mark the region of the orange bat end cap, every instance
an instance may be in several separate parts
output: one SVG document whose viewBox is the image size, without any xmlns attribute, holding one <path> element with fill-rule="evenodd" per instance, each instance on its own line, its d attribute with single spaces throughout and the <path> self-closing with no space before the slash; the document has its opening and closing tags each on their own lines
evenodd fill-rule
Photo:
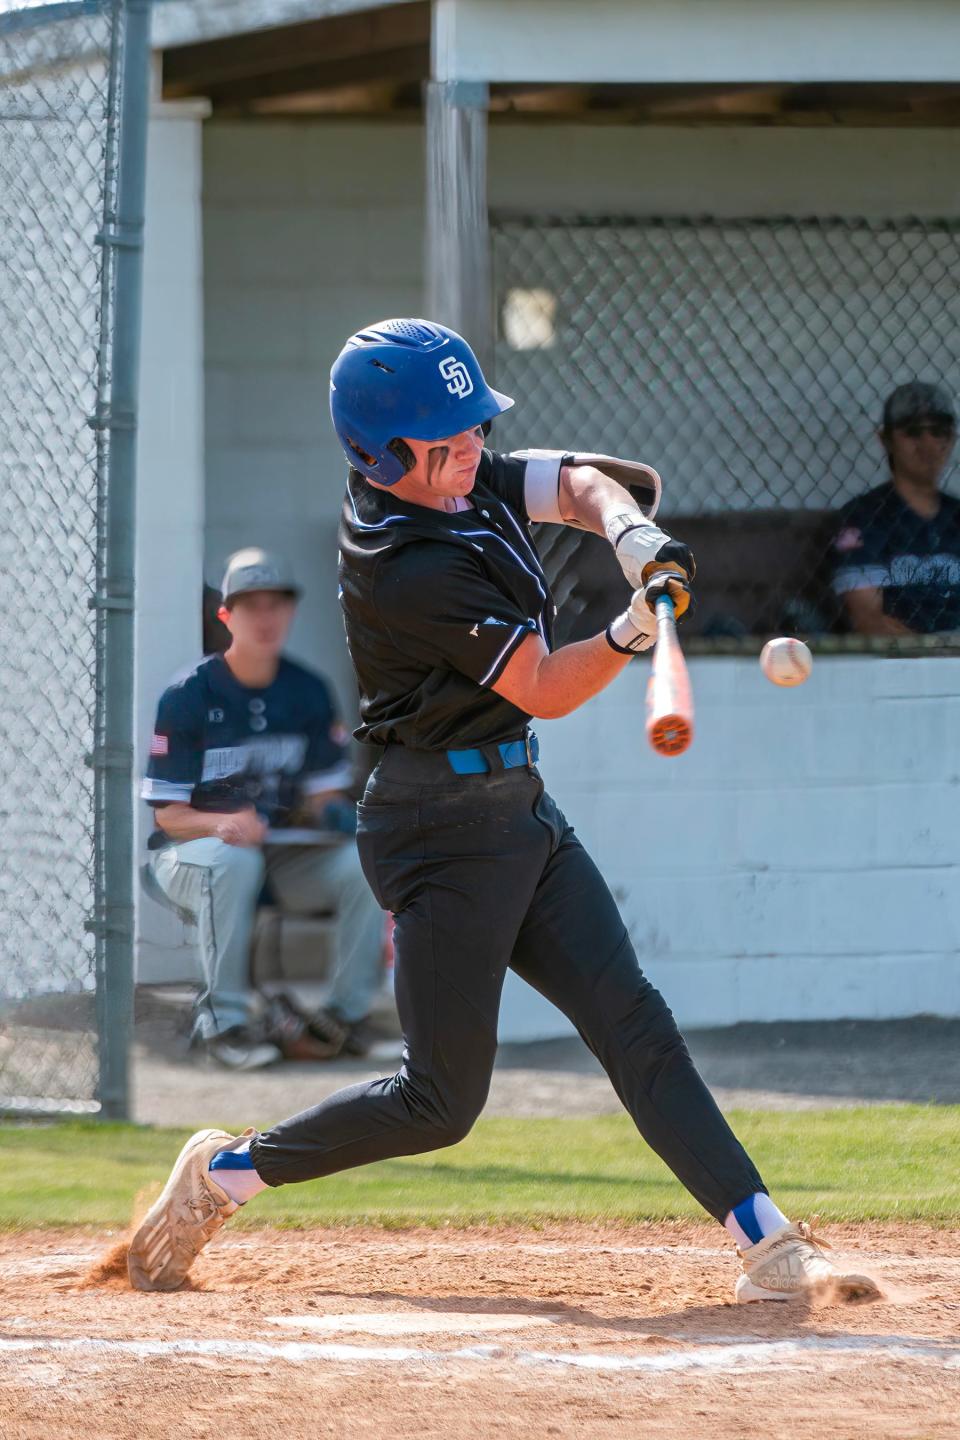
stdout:
<svg viewBox="0 0 960 1440">
<path fill-rule="evenodd" d="M 651 724 L 648 735 L 651 746 L 658 753 L 665 756 L 674 756 L 683 753 L 690 745 L 693 735 L 693 728 L 689 721 L 681 715 L 667 715 L 659 718 Z"/>
</svg>

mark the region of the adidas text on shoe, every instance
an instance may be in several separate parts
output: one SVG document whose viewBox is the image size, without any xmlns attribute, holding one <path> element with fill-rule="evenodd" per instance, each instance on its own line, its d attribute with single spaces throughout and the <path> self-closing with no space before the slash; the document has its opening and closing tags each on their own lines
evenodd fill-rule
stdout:
<svg viewBox="0 0 960 1440">
<path fill-rule="evenodd" d="M 837 1269 L 822 1253 L 828 1244 L 815 1235 L 809 1223 L 785 1225 L 746 1250 L 738 1251 L 745 1271 L 736 1282 L 735 1297 L 738 1304 L 759 1301 L 786 1301 L 802 1297 L 817 1296 L 851 1301 L 881 1298 L 881 1291 L 877 1282 L 865 1274 Z"/>
</svg>

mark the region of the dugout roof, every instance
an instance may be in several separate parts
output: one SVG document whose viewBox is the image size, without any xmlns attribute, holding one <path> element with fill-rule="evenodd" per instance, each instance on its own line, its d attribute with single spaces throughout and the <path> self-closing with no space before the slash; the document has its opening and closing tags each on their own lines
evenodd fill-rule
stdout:
<svg viewBox="0 0 960 1440">
<path fill-rule="evenodd" d="M 168 99 L 203 97 L 220 116 L 336 116 L 419 115 L 423 105 L 423 85 L 436 71 L 436 0 L 243 0 L 153 0 L 153 44 L 162 55 L 162 95 Z M 602 123 L 818 126 L 952 126 L 960 123 L 960 78 L 887 78 L 867 80 L 711 80 L 646 79 L 641 83 L 596 79 L 577 82 L 498 77 L 494 63 L 487 75 L 490 119 Z M 0 30 L 23 29 L 57 20 L 67 32 L 72 19 L 99 8 L 98 0 L 67 0 L 53 5 L 24 3 L 0 18 Z M 563 46 L 564 4 L 539 0 L 550 19 L 551 39 Z M 936 0 L 922 0 L 930 12 L 927 41 L 934 42 Z M 812 15 L 818 0 L 797 1 L 793 9 Z M 513 49 L 506 35 L 501 50 L 505 56 Z M 918 19 L 918 40 L 926 23 Z M 67 43 L 63 54 L 77 54 Z"/>
<path fill-rule="evenodd" d="M 431 47 L 436 18 L 431 0 L 404 0 L 391 4 L 311 2 L 307 0 L 238 0 L 228 11 L 227 0 L 205 0 L 203 25 L 188 39 L 179 21 L 183 0 L 161 0 L 157 15 L 157 40 L 163 49 L 163 97 L 204 96 L 220 115 L 374 115 L 386 112 L 415 113 L 421 110 L 423 83 L 431 77 Z M 949 81 L 796 82 L 576 83 L 497 78 L 494 65 L 488 75 L 490 118 L 650 124 L 863 125 L 949 125 L 960 122 L 960 84 Z M 563 6 L 546 6 L 554 31 L 563 27 Z M 230 14 L 246 28 L 222 29 Z"/>
</svg>

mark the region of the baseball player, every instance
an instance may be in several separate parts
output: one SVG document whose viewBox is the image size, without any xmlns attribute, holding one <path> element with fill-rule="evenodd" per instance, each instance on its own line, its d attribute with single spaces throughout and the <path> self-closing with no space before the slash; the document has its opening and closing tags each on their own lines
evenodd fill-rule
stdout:
<svg viewBox="0 0 960 1440">
<path fill-rule="evenodd" d="M 256 1069 L 282 1058 L 315 1060 L 364 1051 L 364 1022 L 380 983 L 383 917 L 365 881 L 353 842 L 337 832 L 353 813 L 342 794 L 352 781 L 352 769 L 327 681 L 283 653 L 301 591 L 284 559 L 259 548 L 246 548 L 229 557 L 218 612 L 231 644 L 182 675 L 161 695 L 141 795 L 154 810 L 155 828 L 148 843 L 154 878 L 168 898 L 197 919 L 204 985 L 194 1008 L 193 1044 L 223 1066 L 240 1070 Z M 326 906 L 336 912 L 335 959 L 329 1004 L 306 1021 L 282 995 L 266 1001 L 251 985 L 250 954 L 256 908 L 266 880 L 276 906 L 290 914 L 309 914 Z M 298 812 L 317 831 L 314 845 L 282 845 L 283 832 L 296 825 Z"/>
<path fill-rule="evenodd" d="M 649 467 L 616 459 L 541 451 L 506 456 L 484 448 L 486 427 L 515 401 L 490 389 L 468 344 L 448 328 L 421 320 L 389 320 L 353 335 L 331 369 L 331 415 L 350 467 L 340 532 L 342 606 L 361 697 L 360 737 L 381 754 L 360 806 L 359 847 L 365 872 L 378 902 L 395 913 L 396 997 L 405 1037 L 404 1063 L 397 1075 L 352 1087 L 261 1133 L 203 1130 L 186 1143 L 164 1191 L 136 1232 L 129 1250 L 129 1277 L 139 1289 L 173 1289 L 183 1281 L 197 1252 L 235 1210 L 262 1189 L 456 1143 L 466 1136 L 485 1104 L 495 1055 L 500 994 L 508 965 L 567 1014 L 604 1067 L 642 1136 L 695 1197 L 734 1236 L 743 1262 L 737 1300 L 780 1300 L 828 1282 L 846 1296 L 877 1294 L 872 1279 L 834 1271 L 806 1224 L 792 1224 L 768 1196 L 761 1177 L 705 1088 L 663 997 L 642 973 L 617 907 L 602 878 L 543 785 L 530 719 L 563 716 L 586 702 L 655 642 L 654 601 L 666 590 L 680 615 L 689 603 L 694 557 L 653 523 L 660 480 Z M 634 591 L 629 607 L 597 636 L 553 650 L 554 605 L 528 526 L 535 521 L 568 524 L 607 537 Z M 637 815 L 637 869 L 651 846 L 676 843 L 668 819 Z M 621 482 L 638 483 L 639 501 Z"/>
</svg>

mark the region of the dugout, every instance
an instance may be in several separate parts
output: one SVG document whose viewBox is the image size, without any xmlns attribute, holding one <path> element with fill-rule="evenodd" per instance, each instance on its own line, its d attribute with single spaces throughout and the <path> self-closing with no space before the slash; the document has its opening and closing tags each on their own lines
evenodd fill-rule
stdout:
<svg viewBox="0 0 960 1440">
<path fill-rule="evenodd" d="M 476 335 L 502 387 L 528 397 L 497 442 L 596 446 L 660 463 L 668 487 L 664 513 L 709 557 L 721 623 L 693 664 L 700 733 L 688 757 L 668 763 L 646 754 L 639 739 L 644 685 L 638 666 L 582 715 L 543 727 L 547 777 L 610 877 L 641 950 L 686 1025 L 758 1019 L 958 1013 L 956 871 L 960 856 L 953 814 L 960 661 L 841 653 L 819 661 L 812 684 L 788 698 L 761 685 L 753 655 L 791 598 L 822 604 L 822 525 L 836 504 L 881 478 L 873 433 L 884 388 L 921 368 L 958 388 L 955 259 L 960 202 L 960 18 L 949 0 L 894 3 L 659 0 L 412 0 L 399 4 L 160 0 L 155 10 L 156 96 L 151 127 L 141 465 L 141 736 L 157 690 L 198 641 L 200 573 L 214 581 L 226 553 L 255 537 L 289 552 L 308 588 L 294 647 L 351 693 L 334 588 L 336 518 L 343 466 L 326 418 L 325 371 L 344 336 L 375 315 L 431 311 Z M 682 856 L 635 864 L 635 815 L 668 802 L 685 837 Z M 143 915 L 142 976 L 168 975 L 182 953 L 165 917 Z M 555 1021 L 514 990 L 504 1006 L 507 1032 L 547 1034 Z M 731 590 L 745 573 L 768 608 Z M 171 592 L 168 556 L 177 553 L 178 584 Z"/>
</svg>

